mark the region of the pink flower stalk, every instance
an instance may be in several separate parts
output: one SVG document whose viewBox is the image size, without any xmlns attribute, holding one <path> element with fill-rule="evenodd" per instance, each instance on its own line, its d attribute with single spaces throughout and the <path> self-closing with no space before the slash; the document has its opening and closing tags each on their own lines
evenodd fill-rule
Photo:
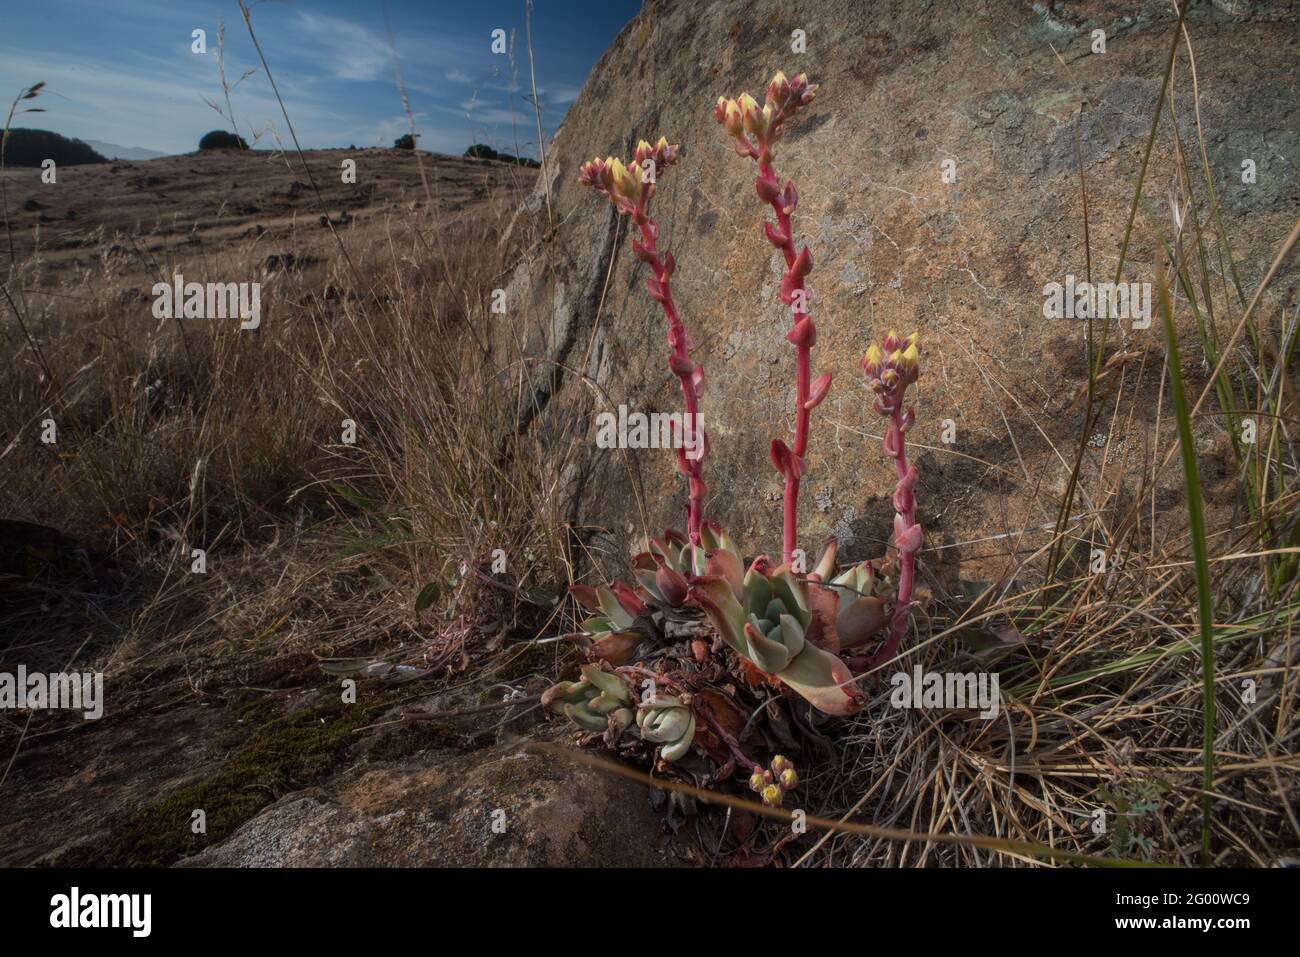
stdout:
<svg viewBox="0 0 1300 957">
<path fill-rule="evenodd" d="M 897 483 L 892 502 L 896 512 L 894 523 L 894 544 L 899 556 L 899 578 L 897 596 L 890 615 L 890 628 L 887 640 L 878 652 L 866 662 L 866 671 L 893 658 L 907 629 L 911 611 L 915 572 L 915 556 L 923 544 L 923 530 L 917 521 L 914 490 L 918 477 L 917 467 L 907 462 L 904 436 L 915 422 L 914 408 L 903 409 L 904 392 L 919 376 L 919 354 L 916 333 L 901 339 L 891 330 L 879 345 L 872 343 L 862 361 L 862 369 L 876 397 L 874 409 L 888 420 L 883 442 L 884 453 L 895 461 Z"/>
<path fill-rule="evenodd" d="M 687 413 L 677 445 L 678 469 L 688 480 L 687 526 L 690 543 L 699 545 L 704 518 L 703 501 L 708 490 L 702 476 L 702 462 L 709 449 L 707 437 L 699 422 L 698 402 L 704 387 L 703 371 L 688 356 L 694 344 L 678 313 L 670 288 L 676 261 L 670 251 L 660 254 L 657 248 L 658 225 L 647 211 L 659 174 L 677 161 L 679 148 L 661 137 L 653 147 L 644 139 L 638 144 L 632 162 L 625 166 L 618 158 L 594 159 L 580 168 L 580 182 L 606 195 L 621 213 L 630 215 L 640 234 L 640 239 L 633 238 L 632 247 L 636 257 L 650 266 L 654 275 L 646 280 L 650 297 L 660 304 L 668 323 L 669 367 L 679 380 Z"/>
<path fill-rule="evenodd" d="M 757 194 L 774 209 L 776 224 L 764 222 L 764 233 L 768 241 L 783 253 L 786 265 L 780 288 L 781 299 L 791 307 L 793 326 L 786 339 L 796 347 L 796 430 L 793 450 L 781 439 L 773 439 L 770 452 L 773 464 L 785 479 L 783 527 L 783 561 L 790 562 L 796 546 L 798 501 L 801 477 L 806 470 L 805 457 L 808 445 L 810 412 L 828 395 L 832 379 L 829 373 L 811 382 L 810 351 L 816 340 L 816 329 L 809 311 L 805 279 L 813 266 L 811 254 L 806 246 L 796 253 L 790 218 L 797 206 L 798 198 L 794 183 L 788 180 L 783 190 L 772 164 L 772 148 L 782 135 L 785 121 L 813 99 L 818 85 L 809 83 L 804 73 L 789 81 L 779 70 L 768 84 L 763 108 L 746 92 L 736 99 L 718 98 L 713 115 L 735 141 L 737 152 L 757 160 L 759 172 L 755 182 Z"/>
</svg>

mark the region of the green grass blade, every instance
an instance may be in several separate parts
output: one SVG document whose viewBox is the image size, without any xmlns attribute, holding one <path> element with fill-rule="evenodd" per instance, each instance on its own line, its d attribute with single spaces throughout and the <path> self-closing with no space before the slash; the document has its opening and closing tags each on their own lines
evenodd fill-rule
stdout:
<svg viewBox="0 0 1300 957">
<path fill-rule="evenodd" d="M 1215 713 L 1213 611 L 1203 502 L 1189 410 L 1183 382 L 1172 305 L 1162 269 L 1157 268 L 1156 273 L 1158 297 L 1167 344 L 1167 362 L 1174 410 L 1177 422 L 1184 475 L 1197 590 L 1197 600 L 1201 635 L 1203 722 L 1202 832 L 1201 864 L 1206 867 L 1210 862 L 1211 794 L 1213 779 Z"/>
</svg>

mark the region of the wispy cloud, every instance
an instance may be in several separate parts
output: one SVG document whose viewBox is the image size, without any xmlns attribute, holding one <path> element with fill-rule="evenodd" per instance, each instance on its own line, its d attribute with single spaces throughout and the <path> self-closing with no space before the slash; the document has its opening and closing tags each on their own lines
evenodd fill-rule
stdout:
<svg viewBox="0 0 1300 957">
<path fill-rule="evenodd" d="M 472 5 L 429 4 L 426 0 L 390 0 L 387 16 L 365 4 L 346 8 L 334 0 L 319 0 L 309 10 L 283 4 L 256 4 L 253 23 L 300 142 L 307 148 L 388 144 L 408 129 L 394 82 L 393 44 L 424 149 L 460 153 L 472 140 L 509 149 L 533 128 L 533 107 L 517 61 L 489 52 L 492 28 L 522 29 L 520 6 L 513 0 L 478 0 Z M 70 8 L 68 17 L 52 18 L 29 5 L 8 16 L 0 45 L 0 95 L 45 80 L 49 85 L 41 104 L 50 112 L 23 116 L 24 123 L 72 136 L 172 152 L 190 152 L 207 130 L 230 125 L 204 102 L 225 106 L 214 58 L 219 19 L 226 19 L 226 77 L 233 81 L 250 69 L 255 71 L 230 94 L 240 134 L 277 130 L 287 138 L 283 116 L 243 24 L 225 0 L 62 0 Z M 640 0 L 605 0 L 598 14 L 575 0 L 548 0 L 548 12 L 534 11 L 533 26 L 543 128 L 553 130 L 579 92 L 591 65 Z M 207 30 L 207 55 L 191 53 L 190 30 Z M 517 148 L 534 151 L 531 141 Z"/>
<path fill-rule="evenodd" d="M 298 18 L 304 40 L 313 47 L 316 57 L 324 64 L 331 75 L 344 80 L 373 81 L 391 73 L 392 52 L 386 41 L 363 26 L 339 17 L 299 11 Z"/>
<path fill-rule="evenodd" d="M 546 87 L 538 87 L 537 96 L 539 102 L 544 108 L 548 106 L 566 106 L 576 100 L 581 91 L 580 87 L 565 85 L 558 85 Z"/>
</svg>

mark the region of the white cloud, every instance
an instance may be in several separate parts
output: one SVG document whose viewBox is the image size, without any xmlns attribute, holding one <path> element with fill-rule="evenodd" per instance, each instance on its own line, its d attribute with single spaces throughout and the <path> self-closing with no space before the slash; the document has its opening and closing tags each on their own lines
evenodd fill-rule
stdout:
<svg viewBox="0 0 1300 957">
<path fill-rule="evenodd" d="M 539 90 L 539 97 L 543 103 L 558 106 L 566 106 L 576 100 L 581 91 L 579 87 L 564 85 L 557 85 L 548 88 L 543 91 Z"/>
<path fill-rule="evenodd" d="M 169 152 L 192 152 L 205 131 L 230 125 L 206 105 L 205 98 L 226 109 L 215 62 L 216 19 L 208 21 L 208 55 L 192 54 L 187 30 L 159 40 L 142 37 L 138 44 L 76 54 L 15 38 L 0 38 L 0 89 L 17 90 L 41 80 L 48 82 L 47 93 L 35 103 L 49 112 L 23 115 L 17 122 L 67 135 Z M 385 118 L 400 105 L 394 85 L 392 54 L 384 25 L 269 4 L 259 8 L 258 32 L 295 130 L 305 149 L 390 142 L 407 129 L 405 117 Z M 482 45 L 448 33 L 405 30 L 395 34 L 404 79 L 424 149 L 459 153 L 469 141 L 513 140 L 533 132 L 533 108 L 522 89 L 494 58 L 485 73 Z M 284 117 L 241 22 L 227 22 L 226 73 L 232 83 L 251 67 L 256 71 L 230 94 L 239 132 L 252 143 L 256 131 L 268 131 L 257 145 L 272 147 L 275 131 L 288 142 Z M 572 85 L 550 84 L 539 95 L 544 125 L 550 129 L 580 90 Z M 137 0 L 142 4 L 163 4 L 165 0 Z"/>
<path fill-rule="evenodd" d="M 377 80 L 392 73 L 392 52 L 387 42 L 364 27 L 339 17 L 299 11 L 298 15 L 299 27 L 305 34 L 304 38 L 315 50 L 315 59 L 324 65 L 331 75 L 341 79 L 365 81 Z"/>
</svg>

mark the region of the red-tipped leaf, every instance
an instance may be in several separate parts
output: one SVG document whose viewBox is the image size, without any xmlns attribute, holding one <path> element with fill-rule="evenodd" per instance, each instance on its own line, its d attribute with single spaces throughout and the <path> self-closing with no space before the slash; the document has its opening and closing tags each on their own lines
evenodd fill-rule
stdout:
<svg viewBox="0 0 1300 957">
<path fill-rule="evenodd" d="M 832 379 L 832 373 L 826 373 L 818 378 L 812 385 L 809 397 L 804 404 L 804 410 L 811 410 L 817 407 L 826 397 L 830 390 Z"/>
</svg>

